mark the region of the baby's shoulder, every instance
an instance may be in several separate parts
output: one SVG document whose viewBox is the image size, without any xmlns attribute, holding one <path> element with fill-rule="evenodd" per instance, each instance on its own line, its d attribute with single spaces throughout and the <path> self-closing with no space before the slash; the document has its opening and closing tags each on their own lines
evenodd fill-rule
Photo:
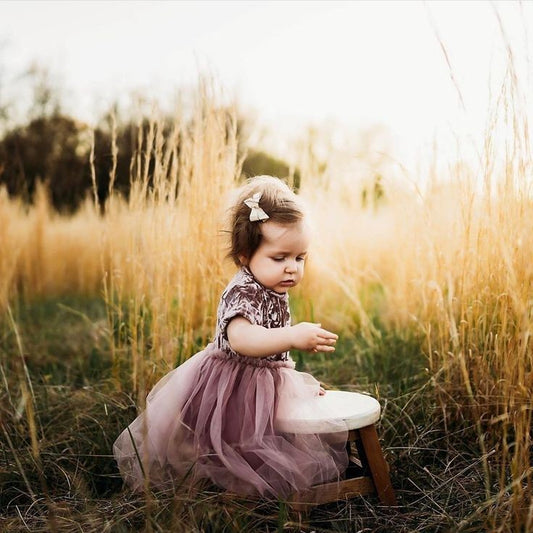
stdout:
<svg viewBox="0 0 533 533">
<path fill-rule="evenodd" d="M 222 300 L 226 302 L 231 302 L 244 300 L 254 302 L 258 304 L 263 300 L 263 293 L 262 289 L 258 284 L 244 280 L 238 279 L 233 281 L 225 289 L 222 295 Z"/>
</svg>

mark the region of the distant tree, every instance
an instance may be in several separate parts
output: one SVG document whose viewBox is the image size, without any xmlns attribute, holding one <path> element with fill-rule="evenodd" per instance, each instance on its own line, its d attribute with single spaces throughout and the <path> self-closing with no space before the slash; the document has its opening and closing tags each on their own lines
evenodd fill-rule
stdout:
<svg viewBox="0 0 533 533">
<path fill-rule="evenodd" d="M 48 70 L 33 63 L 19 78 L 25 82 L 30 82 L 31 102 L 26 111 L 28 122 L 14 126 L 4 131 L 4 135 L 0 142 L 0 184 L 5 184 L 10 195 L 17 195 L 28 201 L 32 200 L 37 181 L 41 180 L 47 182 L 53 205 L 60 209 L 76 207 L 83 197 L 86 183 L 90 183 L 90 174 L 87 164 L 90 148 L 89 141 L 90 134 L 88 126 L 71 117 L 64 115 L 61 110 L 61 91 L 52 83 Z M 10 102 L 6 101 L 0 108 L 4 127 L 8 123 Z"/>
<path fill-rule="evenodd" d="M 130 122 L 118 127 L 113 132 L 111 115 L 108 114 L 94 132 L 94 162 L 96 178 L 98 199 L 100 206 L 104 205 L 109 193 L 111 176 L 114 172 L 113 189 L 128 197 L 130 185 L 130 168 L 136 148 L 138 127 Z M 116 155 L 113 154 L 113 142 L 116 146 Z"/>
<path fill-rule="evenodd" d="M 53 81 L 49 70 L 33 62 L 21 77 L 29 80 L 32 94 L 30 107 L 27 112 L 30 119 L 34 119 L 57 116 L 62 114 L 61 101 L 61 90 Z"/>
<path fill-rule="evenodd" d="M 90 127 L 70 117 L 61 115 L 33 119 L 27 124 L 8 131 L 0 142 L 0 184 L 5 184 L 10 195 L 22 197 L 27 203 L 32 201 L 37 181 L 41 180 L 47 183 L 53 205 L 56 209 L 72 211 L 77 208 L 82 200 L 92 192 L 92 183 L 90 157 L 92 133 Z M 150 126 L 148 119 L 139 123 L 127 122 L 113 129 L 109 114 L 94 131 L 94 167 L 96 178 L 98 203 L 103 206 L 109 193 L 111 178 L 113 173 L 113 189 L 128 197 L 131 177 L 137 174 L 137 154 L 141 153 L 143 165 L 148 165 L 148 186 L 150 186 L 154 169 L 153 146 L 145 146 Z M 170 125 L 161 124 L 161 134 L 164 139 L 169 137 Z"/>
<path fill-rule="evenodd" d="M 6 184 L 9 194 L 20 196 L 27 201 L 32 200 L 37 180 L 42 180 L 48 183 L 53 205 L 57 208 L 74 208 L 84 196 L 85 184 L 90 183 L 90 176 L 87 164 L 89 149 L 87 141 L 88 130 L 86 126 L 69 117 L 55 115 L 50 117 L 43 117 L 32 120 L 27 125 L 17 127 L 7 133 L 0 143 L 0 183 Z"/>
<path fill-rule="evenodd" d="M 13 103 L 7 93 L 7 85 L 6 77 L 7 79 L 6 71 L 4 67 L 2 59 L 4 54 L 4 50 L 6 43 L 5 41 L 0 41 L 0 133 L 5 132 L 9 120 Z"/>
<path fill-rule="evenodd" d="M 244 176 L 249 177 L 257 175 L 271 175 L 282 178 L 290 177 L 291 169 L 286 162 L 262 151 L 250 150 L 243 163 L 242 172 Z M 301 176 L 299 171 L 297 168 L 294 172 L 294 186 L 297 191 L 299 189 Z"/>
</svg>

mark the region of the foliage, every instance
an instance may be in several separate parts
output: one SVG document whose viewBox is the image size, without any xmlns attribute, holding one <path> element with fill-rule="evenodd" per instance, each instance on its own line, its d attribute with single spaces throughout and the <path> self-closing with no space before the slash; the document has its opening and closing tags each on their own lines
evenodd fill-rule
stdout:
<svg viewBox="0 0 533 533">
<path fill-rule="evenodd" d="M 156 122 L 145 117 L 138 121 L 127 120 L 117 124 L 115 116 L 109 113 L 93 131 L 88 125 L 58 111 L 50 115 L 44 113 L 26 124 L 17 126 L 6 132 L 0 142 L 0 183 L 5 185 L 9 194 L 30 203 L 34 201 L 37 183 L 45 181 L 54 208 L 71 212 L 77 209 L 85 198 L 97 194 L 95 199 L 100 206 L 104 205 L 112 189 L 116 193 L 121 193 L 125 198 L 129 198 L 131 182 L 139 176 L 141 166 L 147 178 L 148 188 L 154 187 L 153 177 L 156 166 L 155 150 L 169 150 L 168 143 L 174 143 L 179 157 L 184 132 L 173 135 L 174 122 L 171 116 Z M 242 118 L 236 121 L 239 151 L 243 160 L 243 174 L 249 176 L 264 174 L 289 177 L 292 171 L 285 162 L 261 151 L 247 150 L 240 135 L 240 129 L 245 128 Z M 148 145 L 157 133 L 163 144 L 157 147 Z M 300 179 L 299 171 L 294 171 L 293 181 L 297 187 Z M 186 132 L 192 125 L 179 125 Z M 156 133 L 154 127 L 161 130 Z"/>
<path fill-rule="evenodd" d="M 269 154 L 259 150 L 249 150 L 248 154 L 243 162 L 242 169 L 243 176 L 250 177 L 260 175 L 267 175 L 276 176 L 282 178 L 291 178 L 293 182 L 295 190 L 299 190 L 301 177 L 299 169 L 291 169 L 289 165 L 284 161 L 274 157 Z"/>
<path fill-rule="evenodd" d="M 71 118 L 60 115 L 34 119 L 25 126 L 18 127 L 7 133 L 0 143 L 0 178 L 10 194 L 20 196 L 29 202 L 33 199 L 37 180 L 48 181 L 52 201 L 55 207 L 78 206 L 90 182 L 88 159 L 88 148 L 86 140 L 87 128 L 79 124 Z"/>
</svg>

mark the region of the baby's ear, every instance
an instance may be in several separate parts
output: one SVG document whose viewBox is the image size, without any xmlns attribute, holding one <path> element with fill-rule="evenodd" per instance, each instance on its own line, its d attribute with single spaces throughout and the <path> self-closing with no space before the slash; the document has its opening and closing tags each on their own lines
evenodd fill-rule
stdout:
<svg viewBox="0 0 533 533">
<path fill-rule="evenodd" d="M 244 255 L 239 255 L 238 257 L 241 264 L 241 266 L 248 266 L 249 260 L 248 262 L 248 258 Z"/>
</svg>

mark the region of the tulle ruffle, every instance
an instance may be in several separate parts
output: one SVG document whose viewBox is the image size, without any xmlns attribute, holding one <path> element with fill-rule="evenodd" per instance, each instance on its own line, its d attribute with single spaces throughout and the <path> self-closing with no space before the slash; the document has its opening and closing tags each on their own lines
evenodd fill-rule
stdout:
<svg viewBox="0 0 533 533">
<path fill-rule="evenodd" d="M 284 497 L 318 483 L 339 479 L 348 464 L 345 446 L 347 431 L 343 424 L 333 421 L 327 427 L 328 433 L 290 433 L 290 419 L 318 405 L 319 384 L 311 375 L 295 371 L 293 361 L 269 361 L 258 358 L 229 356 L 210 345 L 161 379 L 148 396 L 146 410 L 125 429 L 114 444 L 114 454 L 124 480 L 135 490 L 142 489 L 146 478 L 151 486 L 164 489 L 179 486 L 186 480 L 192 482 L 206 477 L 219 486 L 236 493 L 246 495 L 258 494 L 275 498 Z"/>
</svg>

